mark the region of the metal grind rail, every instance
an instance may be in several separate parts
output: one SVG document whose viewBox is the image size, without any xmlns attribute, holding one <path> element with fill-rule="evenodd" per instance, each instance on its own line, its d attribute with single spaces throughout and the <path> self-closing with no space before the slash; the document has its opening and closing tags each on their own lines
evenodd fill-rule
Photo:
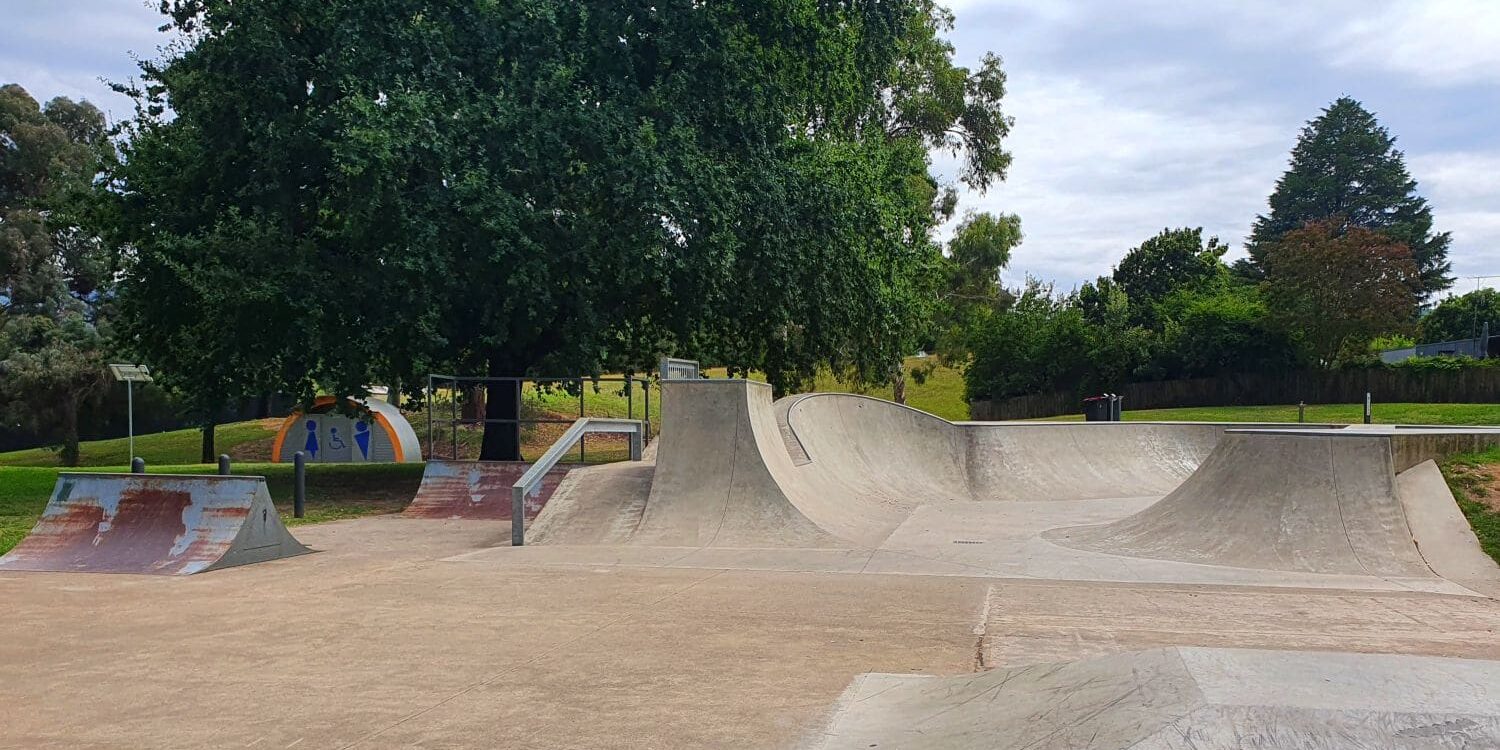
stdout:
<svg viewBox="0 0 1500 750">
<path fill-rule="evenodd" d="M 591 433 L 630 434 L 630 461 L 641 461 L 644 448 L 646 423 L 640 420 L 600 418 L 579 418 L 564 433 L 521 477 L 512 487 L 512 546 L 523 546 L 525 534 L 525 498 L 538 493 L 544 478 L 584 435 Z"/>
</svg>

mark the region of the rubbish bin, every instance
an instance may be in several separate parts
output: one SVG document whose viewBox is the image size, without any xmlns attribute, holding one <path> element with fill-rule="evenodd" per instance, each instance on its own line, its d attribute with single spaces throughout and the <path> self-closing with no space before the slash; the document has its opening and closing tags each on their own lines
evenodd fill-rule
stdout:
<svg viewBox="0 0 1500 750">
<path fill-rule="evenodd" d="M 1084 412 L 1086 421 L 1112 421 L 1113 411 L 1113 398 L 1107 394 L 1084 398 Z"/>
</svg>

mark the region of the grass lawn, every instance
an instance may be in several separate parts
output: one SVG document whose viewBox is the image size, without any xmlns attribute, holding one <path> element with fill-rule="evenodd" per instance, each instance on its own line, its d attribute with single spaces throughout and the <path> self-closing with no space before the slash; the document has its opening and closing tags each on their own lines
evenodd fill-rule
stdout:
<svg viewBox="0 0 1500 750">
<path fill-rule="evenodd" d="M 200 458 L 201 432 L 197 429 L 186 429 L 145 435 L 136 435 L 136 454 L 146 460 L 148 464 L 177 465 L 194 463 Z M 235 449 L 243 444 L 273 439 L 281 423 L 279 419 L 255 420 L 217 426 L 215 433 L 216 449 L 221 453 L 235 454 Z M 129 466 L 129 442 L 127 438 L 104 440 L 83 442 L 80 446 L 80 466 Z M 59 454 L 54 448 L 36 448 L 32 449 L 0 453 L 0 466 L 59 466 Z"/>
<path fill-rule="evenodd" d="M 907 405 L 953 421 L 964 421 L 970 418 L 968 404 L 964 397 L 964 382 L 962 372 L 939 363 L 920 385 L 909 377 L 906 388 Z M 846 383 L 824 371 L 817 376 L 812 391 L 817 392 L 853 393 L 871 396 L 888 400 L 893 399 L 891 386 L 867 387 Z M 905 362 L 908 372 L 927 366 L 933 359 L 910 357 Z M 727 374 L 725 368 L 711 368 L 706 371 L 711 378 L 723 378 Z M 750 379 L 764 381 L 764 376 L 753 372 Z"/>
<path fill-rule="evenodd" d="M 1378 403 L 1372 405 L 1372 421 L 1381 424 L 1500 425 L 1500 404 L 1454 404 Z M 1279 422 L 1297 422 L 1297 405 L 1272 406 L 1204 407 L 1151 410 L 1124 410 L 1122 418 L 1131 421 Z M 1307 405 L 1305 418 L 1307 423 L 1334 423 L 1353 424 L 1363 422 L 1363 404 L 1358 404 Z M 1036 421 L 1082 421 L 1083 415 L 1077 414 L 1044 418 Z"/>
<path fill-rule="evenodd" d="M 1492 448 L 1486 451 L 1449 457 L 1442 464 L 1443 473 L 1461 508 L 1475 532 L 1485 552 L 1500 563 L 1500 448 Z"/>
<path fill-rule="evenodd" d="M 311 465 L 307 466 L 307 496 L 305 518 L 293 519 L 293 467 L 289 464 L 237 463 L 234 467 L 235 474 L 265 475 L 272 499 L 287 524 L 292 526 L 399 511 L 410 501 L 420 481 L 423 464 Z M 61 469 L 53 467 L 8 467 L 0 467 L 0 555 L 9 550 L 29 532 L 44 508 Z M 151 466 L 148 473 L 177 474 L 211 474 L 217 469 L 210 465 L 191 464 Z M 121 472 L 128 468 L 100 466 L 75 471 Z"/>
</svg>

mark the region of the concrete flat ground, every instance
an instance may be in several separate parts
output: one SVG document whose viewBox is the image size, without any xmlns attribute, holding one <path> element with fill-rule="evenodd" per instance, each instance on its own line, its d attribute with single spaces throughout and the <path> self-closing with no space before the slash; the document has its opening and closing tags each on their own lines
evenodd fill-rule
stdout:
<svg viewBox="0 0 1500 750">
<path fill-rule="evenodd" d="M 1500 602 L 1478 597 L 1412 592 L 1046 581 L 935 575 L 535 564 L 507 549 L 470 554 L 505 542 L 509 526 L 483 521 L 436 521 L 385 517 L 299 528 L 298 536 L 319 554 L 183 578 L 90 574 L 0 573 L 4 626 L 0 636 L 0 747 L 448 748 L 793 747 L 815 740 L 851 679 L 868 672 L 948 675 L 1169 645 L 1263 647 L 1500 659 Z"/>
</svg>

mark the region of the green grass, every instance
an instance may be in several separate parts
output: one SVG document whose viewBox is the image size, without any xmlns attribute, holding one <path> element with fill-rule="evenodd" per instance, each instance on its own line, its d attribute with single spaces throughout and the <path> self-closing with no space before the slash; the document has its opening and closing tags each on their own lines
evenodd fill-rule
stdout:
<svg viewBox="0 0 1500 750">
<path fill-rule="evenodd" d="M 58 474 L 56 469 L 33 467 L 0 467 L 0 553 L 8 551 L 28 533 L 45 506 Z"/>
<path fill-rule="evenodd" d="M 1484 551 L 1500 563 L 1500 446 L 1480 452 L 1450 456 L 1442 462 L 1443 473 L 1462 511 L 1469 521 Z"/>
<path fill-rule="evenodd" d="M 909 376 L 906 387 L 907 405 L 953 421 L 964 421 L 970 418 L 969 406 L 964 397 L 964 381 L 961 371 L 938 363 L 920 385 Z M 868 387 L 847 383 L 824 371 L 816 377 L 812 392 L 855 393 L 890 400 L 894 397 L 892 386 Z M 904 361 L 908 372 L 924 369 L 936 360 L 912 357 Z M 725 368 L 711 368 L 706 373 L 712 378 L 723 378 L 727 374 Z M 759 373 L 751 373 L 750 379 L 764 381 L 764 376 Z"/>
<path fill-rule="evenodd" d="M 420 482 L 423 464 L 310 464 L 307 468 L 307 493 L 305 518 L 293 519 L 293 467 L 288 464 L 244 463 L 234 465 L 235 474 L 265 475 L 273 502 L 287 524 L 292 526 L 399 511 L 410 501 Z M 9 550 L 28 533 L 45 507 L 58 475 L 63 470 L 51 467 L 0 467 L 0 555 Z M 217 470 L 215 466 L 191 464 L 151 466 L 148 473 L 177 474 L 209 474 Z M 126 471 L 126 466 L 92 467 L 88 471 L 113 472 Z"/>
<path fill-rule="evenodd" d="M 149 465 L 175 465 L 195 463 L 200 458 L 201 432 L 197 429 L 187 429 L 137 436 L 135 440 L 135 453 L 146 460 Z M 215 432 L 217 450 L 221 453 L 229 453 L 242 444 L 274 438 L 280 420 L 253 420 L 218 426 Z M 82 442 L 80 446 L 80 466 L 129 466 L 129 442 L 127 438 Z M 0 453 L 0 466 L 60 466 L 59 454 L 53 447 L 32 449 Z"/>
<path fill-rule="evenodd" d="M 1372 405 L 1372 421 L 1381 424 L 1500 425 L 1500 404 L 1442 404 L 1386 403 Z M 1297 405 L 1218 407 L 1202 407 L 1149 410 L 1129 410 L 1128 406 L 1121 416 L 1128 421 L 1282 422 L 1297 422 L 1298 410 Z M 1363 404 L 1358 404 L 1307 405 L 1305 419 L 1309 423 L 1355 424 L 1363 421 Z M 1084 416 L 1076 414 L 1045 418 L 1039 421 L 1081 421 Z"/>
</svg>

